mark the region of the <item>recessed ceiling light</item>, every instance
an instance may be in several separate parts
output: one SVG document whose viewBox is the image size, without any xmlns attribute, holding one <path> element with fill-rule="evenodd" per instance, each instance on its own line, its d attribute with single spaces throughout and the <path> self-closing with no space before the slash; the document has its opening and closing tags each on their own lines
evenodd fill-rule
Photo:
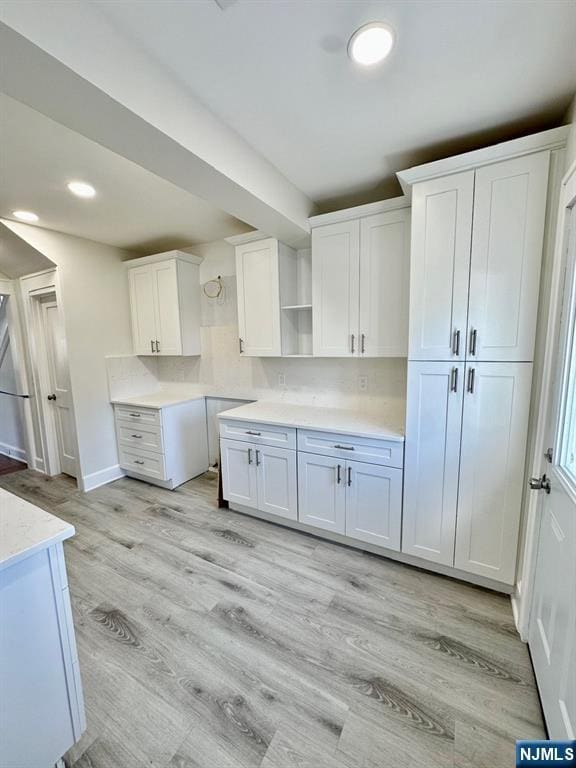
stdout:
<svg viewBox="0 0 576 768">
<path fill-rule="evenodd" d="M 91 185 L 87 183 L 78 181 L 74 181 L 67 184 L 68 189 L 77 196 L 84 198 L 91 198 L 95 196 L 96 192 L 95 188 Z"/>
<path fill-rule="evenodd" d="M 361 27 L 354 32 L 349 41 L 348 46 L 348 52 L 350 57 L 354 62 L 364 66 L 372 66 L 379 63 L 389 55 L 394 43 L 394 34 L 391 28 L 386 24 L 382 22 L 372 22 Z"/>
<path fill-rule="evenodd" d="M 39 216 L 30 211 L 20 210 L 12 211 L 12 215 L 16 218 L 22 221 L 30 223 L 39 221 Z"/>
</svg>

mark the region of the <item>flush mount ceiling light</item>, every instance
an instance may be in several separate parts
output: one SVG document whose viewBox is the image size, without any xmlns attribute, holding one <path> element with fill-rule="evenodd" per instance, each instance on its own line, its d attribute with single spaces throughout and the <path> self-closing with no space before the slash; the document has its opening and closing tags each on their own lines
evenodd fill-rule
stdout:
<svg viewBox="0 0 576 768">
<path fill-rule="evenodd" d="M 356 63 L 367 67 L 375 65 L 382 61 L 388 56 L 392 49 L 394 42 L 394 33 L 390 26 L 382 22 L 373 22 L 362 26 L 354 32 L 349 41 L 348 46 L 348 53 L 351 59 Z"/>
<path fill-rule="evenodd" d="M 72 181 L 66 185 L 70 192 L 79 197 L 86 198 L 91 198 L 95 196 L 96 192 L 95 188 L 91 185 L 87 183 L 79 181 Z"/>
<path fill-rule="evenodd" d="M 39 219 L 38 215 L 30 211 L 20 210 L 12 211 L 12 215 L 16 218 L 20 220 L 28 223 L 37 222 Z"/>
</svg>

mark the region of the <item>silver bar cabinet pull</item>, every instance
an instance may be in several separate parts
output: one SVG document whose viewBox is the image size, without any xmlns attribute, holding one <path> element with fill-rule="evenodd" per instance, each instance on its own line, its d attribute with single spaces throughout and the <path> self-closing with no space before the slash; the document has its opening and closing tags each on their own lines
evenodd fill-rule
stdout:
<svg viewBox="0 0 576 768">
<path fill-rule="evenodd" d="M 141 439 L 142 437 L 142 435 L 140 434 L 132 434 L 131 436 L 132 438 Z"/>
<path fill-rule="evenodd" d="M 261 432 L 259 432 L 247 430 L 246 433 L 246 434 L 256 436 L 261 436 Z"/>
<path fill-rule="evenodd" d="M 350 446 L 346 446 L 339 444 L 335 444 L 334 447 L 336 449 L 347 450 L 354 451 L 355 449 L 354 447 Z"/>
<path fill-rule="evenodd" d="M 470 394 L 474 392 L 475 374 L 475 369 L 471 367 L 468 371 L 468 375 L 467 390 Z"/>
<path fill-rule="evenodd" d="M 243 341 L 242 338 L 239 338 L 239 352 L 242 354 L 244 351 L 243 345 Z"/>
<path fill-rule="evenodd" d="M 460 330 L 454 330 L 453 335 L 452 351 L 455 356 L 459 356 L 460 352 Z"/>
<path fill-rule="evenodd" d="M 139 465 L 143 465 L 145 462 L 142 460 L 134 460 L 134 463 Z"/>
<path fill-rule="evenodd" d="M 252 449 L 250 448 L 248 448 L 248 463 L 249 465 L 252 464 Z"/>
<path fill-rule="evenodd" d="M 260 452 L 257 448 L 256 451 L 256 466 L 259 466 L 261 462 L 260 461 Z"/>
<path fill-rule="evenodd" d="M 155 342 L 156 348 L 156 352 L 159 353 L 160 351 L 159 341 L 157 339 Z"/>
<path fill-rule="evenodd" d="M 348 471 L 348 476 L 347 485 L 350 486 L 351 486 L 351 467 L 348 467 L 347 473 Z"/>
<path fill-rule="evenodd" d="M 135 417 L 140 418 L 142 414 L 138 413 L 131 412 L 129 415 L 132 417 Z"/>
<path fill-rule="evenodd" d="M 476 354 L 477 333 L 477 329 L 471 329 L 470 333 L 469 348 L 469 352 L 471 356 L 475 356 Z"/>
<path fill-rule="evenodd" d="M 354 354 L 355 350 L 355 334 L 351 334 L 351 353 Z"/>
<path fill-rule="evenodd" d="M 458 369 L 457 367 L 453 367 L 451 372 L 451 376 L 450 389 L 453 392 L 457 392 L 458 380 Z"/>
<path fill-rule="evenodd" d="M 337 466 L 337 484 L 340 484 L 341 482 L 341 466 L 339 463 Z"/>
<path fill-rule="evenodd" d="M 152 340 L 150 341 L 151 347 L 151 352 L 153 353 L 155 352 L 154 345 L 154 341 Z"/>
<path fill-rule="evenodd" d="M 365 352 L 365 335 L 363 332 L 361 335 L 361 353 L 364 354 Z"/>
</svg>

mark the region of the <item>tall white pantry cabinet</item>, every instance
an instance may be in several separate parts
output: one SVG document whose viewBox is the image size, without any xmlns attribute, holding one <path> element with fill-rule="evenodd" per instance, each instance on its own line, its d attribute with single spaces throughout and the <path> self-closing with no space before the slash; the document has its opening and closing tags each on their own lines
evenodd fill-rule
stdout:
<svg viewBox="0 0 576 768">
<path fill-rule="evenodd" d="M 508 158 L 477 154 L 486 164 L 462 163 L 456 172 L 439 173 L 438 162 L 399 174 L 401 180 L 412 185 L 412 225 L 409 346 L 402 552 L 509 585 L 514 584 L 524 470 L 546 206 L 550 151 L 546 149 Z"/>
</svg>

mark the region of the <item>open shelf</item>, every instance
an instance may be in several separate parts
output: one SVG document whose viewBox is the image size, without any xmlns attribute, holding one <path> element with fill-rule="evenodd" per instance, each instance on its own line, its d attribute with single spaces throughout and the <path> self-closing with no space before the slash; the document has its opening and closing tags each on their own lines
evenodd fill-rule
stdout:
<svg viewBox="0 0 576 768">
<path fill-rule="evenodd" d="M 312 357 L 312 296 L 311 273 L 311 252 L 308 248 L 297 251 L 291 251 L 291 257 L 285 259 L 281 262 L 280 275 L 280 289 L 282 356 L 289 357 Z"/>
</svg>

